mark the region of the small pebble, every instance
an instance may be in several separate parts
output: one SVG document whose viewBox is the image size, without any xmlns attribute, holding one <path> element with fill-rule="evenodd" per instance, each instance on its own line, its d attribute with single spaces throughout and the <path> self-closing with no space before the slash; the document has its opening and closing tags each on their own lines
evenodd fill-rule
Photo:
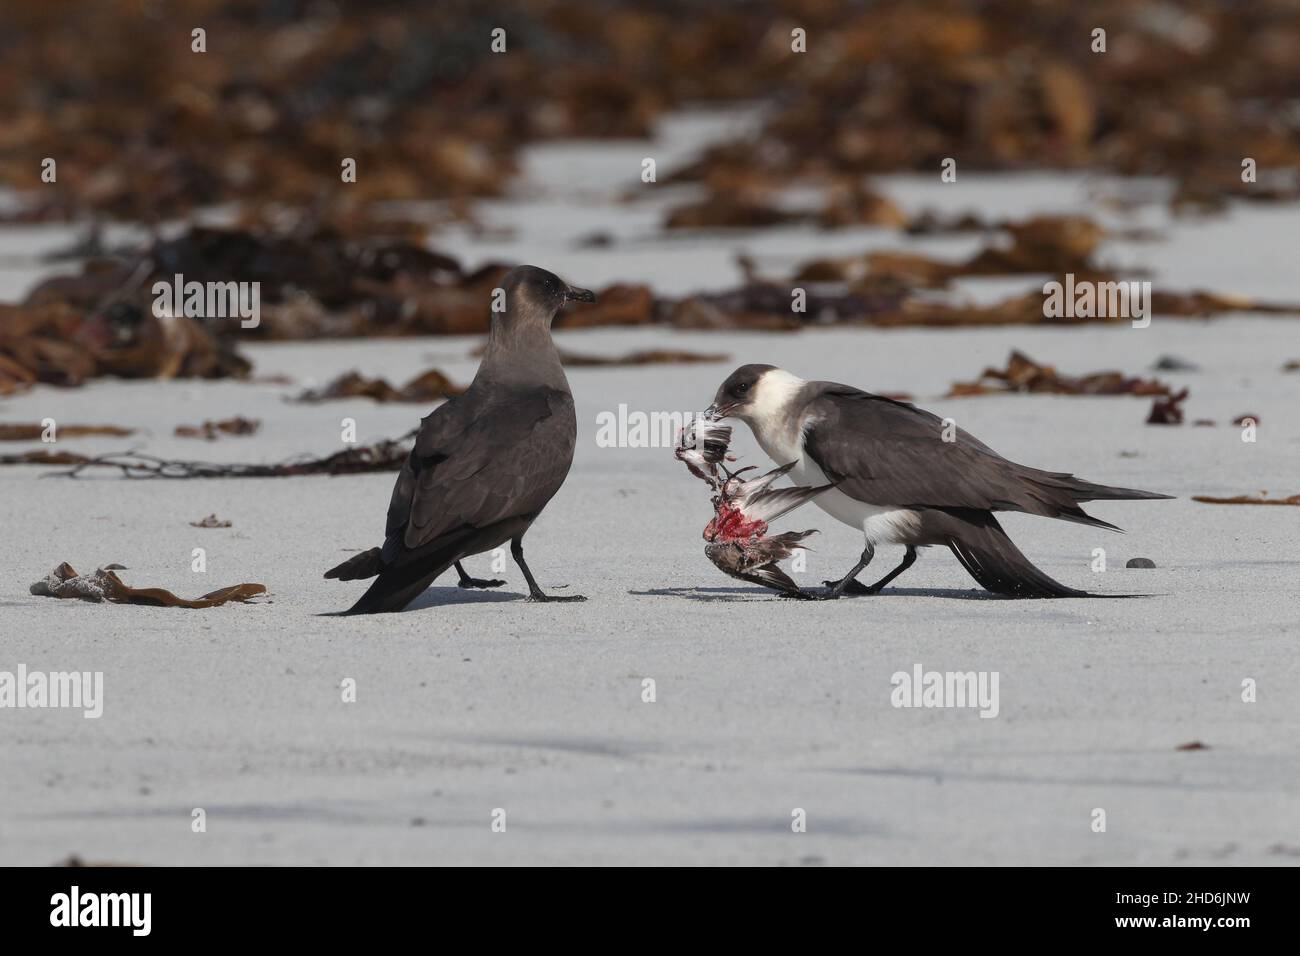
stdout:
<svg viewBox="0 0 1300 956">
<path fill-rule="evenodd" d="M 1148 558 L 1138 557 L 1140 558 L 1132 558 L 1127 561 L 1125 567 L 1131 569 L 1154 569 L 1156 566 L 1153 560 Z"/>
</svg>

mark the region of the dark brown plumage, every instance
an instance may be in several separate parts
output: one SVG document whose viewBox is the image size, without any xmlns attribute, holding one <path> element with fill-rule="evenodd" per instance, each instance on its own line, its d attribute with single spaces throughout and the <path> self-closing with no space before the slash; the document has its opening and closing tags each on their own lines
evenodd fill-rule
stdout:
<svg viewBox="0 0 1300 956">
<path fill-rule="evenodd" d="M 539 589 L 523 559 L 521 538 L 567 477 L 576 443 L 576 421 L 573 400 L 550 334 L 551 321 L 566 299 L 593 300 L 591 292 L 571 288 L 549 272 L 526 266 L 512 271 L 505 280 L 506 312 L 494 314 L 488 344 L 477 375 L 465 393 L 446 402 L 424 419 L 413 449 L 399 475 L 390 500 L 384 545 L 354 556 L 326 573 L 325 577 L 343 580 L 378 577 L 348 613 L 369 613 L 402 610 L 438 576 L 462 558 L 495 548 L 508 541 L 535 600 L 581 600 L 581 596 L 550 597 Z"/>
<path fill-rule="evenodd" d="M 953 508 L 1018 511 L 1115 530 L 1117 526 L 1084 513 L 1078 504 L 1095 500 L 1164 499 L 1167 495 L 1092 483 L 1065 473 L 1044 471 L 1007 460 L 963 429 L 953 428 L 954 441 L 945 443 L 943 419 L 913 405 L 839 385 L 812 383 L 826 386 L 805 408 L 815 423 L 804 435 L 807 452 L 841 491 L 864 502 L 892 504 L 907 507 Z"/>
</svg>

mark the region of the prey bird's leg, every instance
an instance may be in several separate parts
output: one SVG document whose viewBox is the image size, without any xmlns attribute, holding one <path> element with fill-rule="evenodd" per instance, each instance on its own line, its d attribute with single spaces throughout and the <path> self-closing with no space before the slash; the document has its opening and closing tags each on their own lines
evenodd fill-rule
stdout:
<svg viewBox="0 0 1300 956">
<path fill-rule="evenodd" d="M 454 563 L 459 576 L 458 586 L 463 589 L 484 588 L 493 588 L 503 586 L 506 582 L 502 579 L 478 579 L 469 576 L 459 561 Z"/>
<path fill-rule="evenodd" d="M 833 581 L 822 582 L 832 590 L 825 596 L 829 599 L 836 599 L 844 595 L 847 591 L 852 594 L 868 593 L 868 589 L 855 580 L 857 575 L 870 563 L 874 556 L 874 545 L 868 540 L 858 562 L 850 572 L 837 582 Z M 857 585 L 853 591 L 849 590 L 853 585 Z"/>
<path fill-rule="evenodd" d="M 746 466 L 734 472 L 730 471 L 721 461 L 718 466 L 728 480 L 734 479 L 748 471 L 754 470 L 759 466 Z"/>
<path fill-rule="evenodd" d="M 915 547 L 908 546 L 904 557 L 900 565 L 874 584 L 865 588 L 865 593 L 874 595 L 912 565 L 917 560 L 917 551 Z"/>
<path fill-rule="evenodd" d="M 586 601 L 585 595 L 572 595 L 556 596 L 548 595 L 541 590 L 534 578 L 524 559 L 522 545 L 522 536 L 512 539 L 511 546 L 511 552 L 512 556 L 524 575 L 530 590 L 530 600 L 538 602 L 569 602 Z"/>
</svg>

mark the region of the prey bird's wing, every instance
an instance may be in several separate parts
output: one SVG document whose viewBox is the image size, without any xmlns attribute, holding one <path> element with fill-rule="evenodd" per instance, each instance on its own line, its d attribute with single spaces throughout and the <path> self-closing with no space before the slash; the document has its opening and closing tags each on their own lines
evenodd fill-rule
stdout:
<svg viewBox="0 0 1300 956">
<path fill-rule="evenodd" d="M 706 555 L 718 569 L 732 577 L 778 590 L 788 594 L 801 594 L 797 584 L 776 565 L 775 560 L 768 561 L 769 556 L 760 549 L 748 548 L 736 542 L 712 544 L 705 548 Z"/>
<path fill-rule="evenodd" d="M 1164 497 L 1149 493 L 1095 485 L 1067 474 L 1042 471 L 1009 461 L 955 425 L 946 429 L 944 420 L 915 406 L 833 383 L 815 383 L 818 391 L 805 407 L 805 451 L 842 493 L 861 501 L 884 506 L 1009 510 L 1065 519 L 1107 528 L 1114 526 L 1085 514 L 1077 503 L 1102 498 Z"/>
<path fill-rule="evenodd" d="M 573 458 L 576 424 L 572 397 L 564 391 L 543 388 L 511 389 L 498 387 L 485 394 L 468 393 L 445 403 L 424 419 L 414 447 L 395 486 L 388 513 L 383 558 L 389 564 L 404 553 L 419 550 L 442 537 L 539 512 L 564 482 Z"/>
<path fill-rule="evenodd" d="M 746 518 L 770 523 L 803 505 L 831 486 L 830 484 L 814 487 L 797 486 L 797 487 L 763 490 L 736 500 Z"/>
<path fill-rule="evenodd" d="M 761 565 L 738 573 L 737 577 L 789 594 L 800 594 L 800 587 L 786 573 L 775 564 Z"/>
<path fill-rule="evenodd" d="M 741 483 L 735 493 L 735 497 L 745 497 L 764 490 L 795 467 L 796 462 L 791 462 L 773 469 L 761 476 Z M 731 477 L 737 477 L 747 468 L 733 473 Z M 752 468 L 757 466 L 748 466 Z"/>
<path fill-rule="evenodd" d="M 795 550 L 806 550 L 807 546 L 801 544 L 802 540 L 818 532 L 814 528 L 800 532 L 786 532 L 761 539 L 751 549 L 760 549 L 768 558 L 771 563 L 779 562 L 791 556 Z"/>
</svg>

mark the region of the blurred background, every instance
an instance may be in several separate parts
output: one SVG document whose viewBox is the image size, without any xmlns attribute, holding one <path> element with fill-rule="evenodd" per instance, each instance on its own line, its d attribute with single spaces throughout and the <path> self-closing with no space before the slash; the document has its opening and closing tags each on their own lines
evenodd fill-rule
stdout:
<svg viewBox="0 0 1300 956">
<path fill-rule="evenodd" d="M 295 2 L 291 0 L 105 0 L 92 4 L 14 0 L 0 10 L 0 302 L 0 393 L 40 381 L 71 385 L 97 375 L 249 375 L 237 340 L 472 333 L 487 327 L 487 295 L 510 265 L 529 260 L 603 291 L 600 304 L 570 314 L 562 324 L 787 329 L 813 323 L 980 325 L 1045 321 L 1031 283 L 989 281 L 1008 276 L 1136 276 L 1161 267 L 1149 244 L 1187 219 L 1227 215 L 1234 203 L 1293 203 L 1300 155 L 1300 2 L 1204 0 L 847 2 L 796 0 L 733 2 Z M 209 315 L 178 336 L 151 316 L 151 280 L 181 273 L 193 281 L 260 281 L 263 321 L 251 331 Z M 1202 316 L 1286 298 L 1277 287 L 1232 276 L 1190 298 L 1200 267 L 1173 273 L 1164 312 Z M 791 312 L 790 289 L 812 287 L 809 309 Z M 1190 237 L 1193 258 L 1216 239 Z M 956 182 L 940 180 L 947 159 Z"/>
</svg>

